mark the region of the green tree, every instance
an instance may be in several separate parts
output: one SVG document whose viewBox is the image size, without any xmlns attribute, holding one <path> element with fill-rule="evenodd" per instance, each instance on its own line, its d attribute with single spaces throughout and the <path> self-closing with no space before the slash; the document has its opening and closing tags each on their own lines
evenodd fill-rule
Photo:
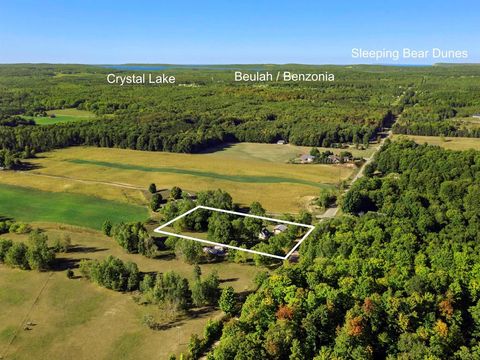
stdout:
<svg viewBox="0 0 480 360">
<path fill-rule="evenodd" d="M 199 280 L 201 276 L 202 272 L 200 267 L 197 263 L 196 265 L 195 263 L 193 272 L 194 274 L 194 278 L 195 280 Z"/>
<path fill-rule="evenodd" d="M 150 184 L 148 189 L 151 194 L 155 194 L 157 192 L 157 188 L 155 183 L 152 183 Z"/>
<path fill-rule="evenodd" d="M 14 267 L 18 267 L 22 269 L 29 269 L 28 259 L 27 258 L 27 254 L 28 248 L 24 243 L 20 242 L 15 242 L 8 250 L 5 256 L 4 262 L 8 265 Z"/>
<path fill-rule="evenodd" d="M 236 305 L 236 298 L 234 290 L 231 286 L 224 288 L 221 294 L 219 301 L 219 306 L 222 311 L 226 314 L 231 316 L 235 313 Z"/>
<path fill-rule="evenodd" d="M 196 334 L 192 334 L 189 341 L 188 350 L 191 357 L 191 358 L 195 360 L 199 358 L 202 353 L 203 348 L 202 343 L 202 342 Z"/>
<path fill-rule="evenodd" d="M 173 199 L 178 200 L 176 199 L 181 199 L 182 195 L 182 189 L 179 187 L 175 186 L 171 189 L 170 193 L 170 197 Z"/>
<path fill-rule="evenodd" d="M 152 195 L 152 196 L 150 204 L 150 209 L 151 207 L 152 211 L 158 211 L 161 205 L 163 199 L 161 195 L 162 194 L 156 193 Z"/>
<path fill-rule="evenodd" d="M 320 157 L 320 152 L 318 148 L 315 147 L 310 150 L 310 155 L 316 157 L 316 158 Z"/>
<path fill-rule="evenodd" d="M 110 236 L 111 236 L 112 225 L 110 221 L 111 220 L 105 220 L 103 224 L 102 225 L 102 230 L 105 235 Z"/>
<path fill-rule="evenodd" d="M 228 243 L 233 237 L 233 227 L 232 222 L 230 218 L 227 214 L 220 213 L 215 211 L 209 219 L 208 228 L 208 236 L 209 240 L 220 243 Z"/>
<path fill-rule="evenodd" d="M 191 240 L 181 239 L 177 239 L 175 242 L 175 253 L 177 257 L 190 264 L 195 264 L 201 261 L 203 254 L 203 247 L 199 242 Z"/>
</svg>

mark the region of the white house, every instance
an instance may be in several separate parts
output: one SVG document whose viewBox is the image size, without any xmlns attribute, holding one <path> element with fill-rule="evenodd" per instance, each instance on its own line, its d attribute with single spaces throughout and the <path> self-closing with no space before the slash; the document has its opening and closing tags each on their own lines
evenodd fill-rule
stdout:
<svg viewBox="0 0 480 360">
<path fill-rule="evenodd" d="M 315 156 L 314 156 L 307 154 L 303 154 L 305 155 L 301 155 L 300 160 L 303 163 L 311 163 L 315 160 Z"/>
<path fill-rule="evenodd" d="M 281 233 L 287 230 L 287 226 L 283 224 L 280 224 L 275 226 L 273 231 L 276 235 Z"/>
</svg>

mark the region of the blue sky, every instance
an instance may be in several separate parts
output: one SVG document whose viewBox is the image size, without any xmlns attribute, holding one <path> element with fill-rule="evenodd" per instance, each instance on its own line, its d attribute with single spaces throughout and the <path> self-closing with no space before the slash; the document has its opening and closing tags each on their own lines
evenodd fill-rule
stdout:
<svg viewBox="0 0 480 360">
<path fill-rule="evenodd" d="M 407 47 L 417 49 L 429 49 L 433 47 L 469 51 L 469 62 L 480 62 L 480 1 L 418 1 L 407 0 L 359 1 L 265 1 L 261 0 L 223 1 L 139 1 L 66 0 L 62 1 L 36 0 L 0 0 L 0 63 L 34 62 L 108 64 L 115 63 L 167 63 L 190 64 L 261 63 L 304 63 L 319 64 L 334 63 L 341 64 L 370 62 L 351 59 L 351 48 L 378 49 L 393 49 Z M 437 62 L 428 58 L 427 63 Z M 423 63 L 417 59 L 411 63 Z"/>
</svg>

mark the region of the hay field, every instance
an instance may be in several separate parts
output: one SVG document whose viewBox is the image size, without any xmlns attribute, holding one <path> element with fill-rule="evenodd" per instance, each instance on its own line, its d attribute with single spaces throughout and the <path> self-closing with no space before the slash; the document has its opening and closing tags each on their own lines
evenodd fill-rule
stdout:
<svg viewBox="0 0 480 360">
<path fill-rule="evenodd" d="M 234 145 L 231 150 L 204 154 L 184 154 L 87 147 L 75 147 L 42 154 L 40 158 L 30 161 L 37 168 L 22 174 L 11 173 L 7 176 L 1 178 L 0 182 L 11 184 L 19 184 L 44 190 L 61 192 L 68 191 L 134 203 L 141 202 L 140 190 L 135 190 L 135 187 L 146 189 L 150 183 L 156 183 L 158 189 L 169 189 L 174 186 L 178 186 L 187 191 L 196 192 L 204 190 L 220 188 L 230 193 L 236 202 L 246 206 L 254 201 L 260 201 L 270 213 L 298 213 L 305 205 L 305 200 L 317 195 L 320 189 L 332 187 L 353 174 L 356 169 L 346 166 L 309 164 L 305 165 L 289 164 L 279 160 L 275 154 L 277 145 L 249 144 L 250 154 L 248 158 L 239 154 L 245 152 L 236 150 Z M 133 189 L 114 186 L 110 183 L 120 184 L 133 187 Z M 265 146 L 270 147 L 271 156 L 265 150 Z M 87 185 L 80 181 L 91 181 Z M 106 186 L 112 188 L 105 191 Z M 58 177 L 53 179 L 47 176 Z"/>
<path fill-rule="evenodd" d="M 220 311 L 213 310 L 193 316 L 188 314 L 180 316 L 170 327 L 162 330 L 151 330 L 142 323 L 143 316 L 149 314 L 160 320 L 162 316 L 161 310 L 155 305 L 144 306 L 136 304 L 130 295 L 111 291 L 82 279 L 67 279 L 65 272 L 61 267 L 51 273 L 12 269 L 0 264 L 0 328 L 0 356 L 4 354 L 8 343 L 18 329 L 18 335 L 8 350 L 7 359 L 66 359 L 75 354 L 75 359 L 167 359 L 170 354 L 186 351 L 190 334 L 195 333 L 202 335 L 207 319 L 220 317 Z M 66 234 L 70 236 L 74 247 L 71 252 L 57 255 L 61 262 L 70 266 L 83 258 L 102 259 L 110 255 L 137 263 L 141 271 L 158 271 L 163 272 L 173 270 L 188 278 L 193 279 L 193 266 L 174 259 L 151 259 L 135 254 L 127 254 L 111 239 L 96 231 L 49 223 L 36 223 L 49 237 L 50 242 Z M 249 265 L 221 263 L 200 265 L 204 275 L 217 270 L 223 286 L 233 286 L 237 292 L 252 290 L 255 274 L 262 269 Z M 0 236 L 15 241 L 26 241 L 27 235 L 4 234 Z M 24 331 L 22 324 L 28 321 L 33 322 L 32 330 Z M 35 298 L 40 294 L 38 301 L 34 304 Z"/>
</svg>

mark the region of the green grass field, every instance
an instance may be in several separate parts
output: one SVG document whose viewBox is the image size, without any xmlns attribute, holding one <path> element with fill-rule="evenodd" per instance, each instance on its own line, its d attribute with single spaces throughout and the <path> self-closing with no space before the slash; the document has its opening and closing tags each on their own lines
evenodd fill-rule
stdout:
<svg viewBox="0 0 480 360">
<path fill-rule="evenodd" d="M 45 117 L 25 117 L 29 119 L 33 119 L 38 125 L 48 125 L 60 123 L 79 121 L 88 120 L 95 118 L 95 114 L 88 111 L 75 109 L 53 109 L 55 110 L 46 111 L 48 115 L 54 114 L 56 116 L 53 118 L 49 116 Z"/>
<path fill-rule="evenodd" d="M 106 200 L 95 197 L 79 194 L 47 192 L 34 189 L 1 184 L 0 187 L 0 214 L 13 218 L 17 220 L 29 222 L 34 221 L 42 221 L 62 223 L 81 226 L 96 229 L 100 229 L 104 221 L 108 219 L 114 223 L 122 221 L 138 221 L 145 220 L 148 216 L 147 208 L 139 206 Z"/>
</svg>

